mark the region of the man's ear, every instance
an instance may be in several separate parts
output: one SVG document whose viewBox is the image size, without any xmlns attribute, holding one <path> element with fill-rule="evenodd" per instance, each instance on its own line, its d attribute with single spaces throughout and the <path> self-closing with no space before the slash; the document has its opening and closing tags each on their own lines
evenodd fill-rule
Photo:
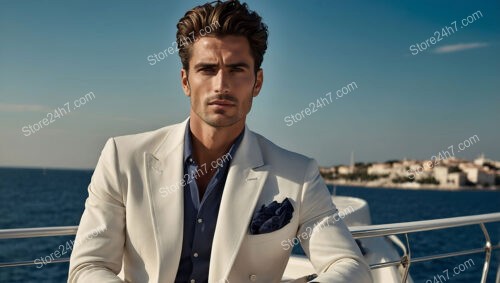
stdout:
<svg viewBox="0 0 500 283">
<path fill-rule="evenodd" d="M 252 93 L 253 97 L 254 97 L 258 96 L 262 87 L 263 83 L 263 69 L 261 68 L 257 71 L 256 75 L 256 79 L 253 88 Z"/>
<path fill-rule="evenodd" d="M 183 68 L 182 70 L 181 68 L 181 82 L 183 90 L 186 96 L 190 97 L 191 95 L 191 93 L 188 78 L 188 71 Z"/>
</svg>

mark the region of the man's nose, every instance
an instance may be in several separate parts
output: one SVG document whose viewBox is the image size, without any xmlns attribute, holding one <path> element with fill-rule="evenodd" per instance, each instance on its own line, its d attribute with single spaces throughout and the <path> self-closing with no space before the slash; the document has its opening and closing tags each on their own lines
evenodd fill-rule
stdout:
<svg viewBox="0 0 500 283">
<path fill-rule="evenodd" d="M 214 78 L 214 89 L 215 93 L 221 93 L 221 94 L 225 93 L 229 93 L 230 85 L 229 87 L 228 74 L 222 69 L 220 69 L 217 74 Z"/>
</svg>

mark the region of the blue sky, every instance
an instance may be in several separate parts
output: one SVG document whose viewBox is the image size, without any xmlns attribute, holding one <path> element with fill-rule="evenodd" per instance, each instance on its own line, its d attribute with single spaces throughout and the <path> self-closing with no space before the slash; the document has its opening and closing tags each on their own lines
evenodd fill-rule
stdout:
<svg viewBox="0 0 500 283">
<path fill-rule="evenodd" d="M 454 156 L 469 159 L 481 153 L 500 161 L 500 51 L 500 2 L 494 1 L 276 1 L 247 1 L 250 7 L 262 16 L 270 31 L 269 46 L 264 59 L 264 87 L 256 99 L 247 121 L 250 128 L 283 147 L 316 158 L 321 165 L 348 163 L 353 150 L 357 161 L 381 161 L 405 158 L 426 159 L 477 134 L 480 141 Z M 0 166 L 79 168 L 93 168 L 107 138 L 151 130 L 184 120 L 189 112 L 189 103 L 180 86 L 180 61 L 177 53 L 151 66 L 146 57 L 169 48 L 175 39 L 176 23 L 187 9 L 205 2 L 179 1 L 175 4 L 164 1 L 26 1 L 0 1 Z M 359 87 L 289 127 L 284 120 L 286 116 L 299 112 L 329 92 L 333 92 L 352 82 Z M 55 109 L 82 97 L 91 91 L 94 99 L 26 137 L 21 128 L 38 122 Z M 415 55 L 409 49 L 411 45 L 425 41 L 456 20 L 459 30 Z M 460 21 L 480 10 L 482 16 L 461 29 Z"/>
</svg>

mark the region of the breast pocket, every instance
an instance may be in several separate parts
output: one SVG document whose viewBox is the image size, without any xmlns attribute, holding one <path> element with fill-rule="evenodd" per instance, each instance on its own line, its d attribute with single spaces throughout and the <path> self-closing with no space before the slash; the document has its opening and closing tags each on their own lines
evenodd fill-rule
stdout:
<svg viewBox="0 0 500 283">
<path fill-rule="evenodd" d="M 293 237 L 295 236 L 297 228 L 296 225 L 292 222 L 284 226 L 279 229 L 269 233 L 259 234 L 248 234 L 246 238 L 249 242 L 257 243 L 266 242 L 274 242 L 272 241 L 280 242 L 284 240 L 286 241 L 288 238 Z"/>
<path fill-rule="evenodd" d="M 245 270 L 246 273 L 251 274 L 256 274 L 261 279 L 256 282 L 280 282 L 274 278 L 271 279 L 272 275 L 281 274 L 285 267 L 286 263 L 291 251 L 286 245 L 289 239 L 294 237 L 297 229 L 296 224 L 290 223 L 278 230 L 268 233 L 255 235 L 247 234 L 244 239 L 240 248 L 237 258 L 234 265 L 242 268 L 237 270 Z"/>
</svg>

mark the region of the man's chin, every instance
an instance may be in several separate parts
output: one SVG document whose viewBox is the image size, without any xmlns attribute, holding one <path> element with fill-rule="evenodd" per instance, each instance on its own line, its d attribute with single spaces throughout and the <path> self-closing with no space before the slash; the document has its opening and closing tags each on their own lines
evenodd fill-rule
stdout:
<svg viewBox="0 0 500 283">
<path fill-rule="evenodd" d="M 235 124 L 240 120 L 235 117 L 228 117 L 224 115 L 219 114 L 215 114 L 203 120 L 207 123 L 207 124 L 213 127 L 227 127 L 231 126 Z"/>
</svg>

